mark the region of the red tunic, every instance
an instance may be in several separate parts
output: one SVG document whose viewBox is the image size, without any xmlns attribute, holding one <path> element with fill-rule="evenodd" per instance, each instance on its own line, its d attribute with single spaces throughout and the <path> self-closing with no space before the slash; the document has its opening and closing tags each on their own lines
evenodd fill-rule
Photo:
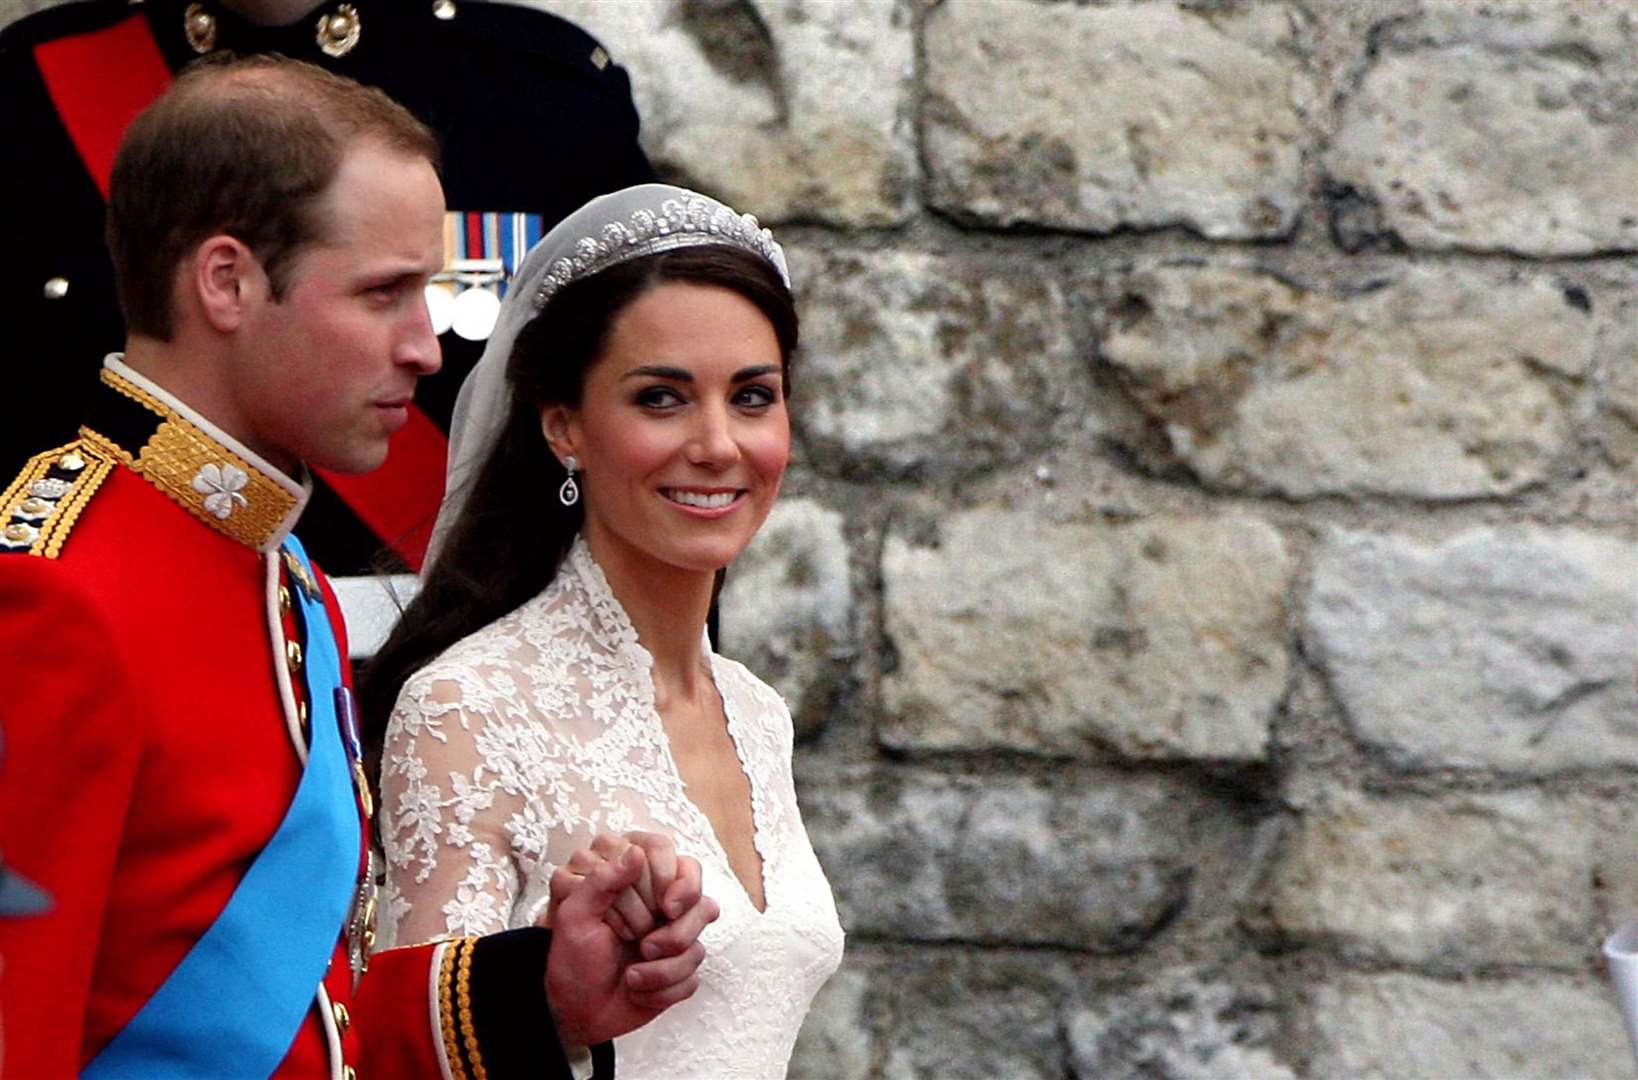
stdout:
<svg viewBox="0 0 1638 1080">
<path fill-rule="evenodd" d="M 0 718 L 7 746 L 0 784 L 0 846 L 8 862 L 50 892 L 56 907 L 43 917 L 0 921 L 6 1072 L 35 1080 L 75 1076 L 131 1019 L 213 921 L 281 821 L 300 780 L 305 744 L 298 664 L 285 638 L 294 624 L 280 604 L 286 572 L 277 550 L 307 493 L 139 378 L 104 377 L 108 386 L 79 443 L 38 457 L 0 501 Z M 344 927 L 338 927 L 337 948 L 324 981 L 277 1077 L 342 1077 L 353 1064 L 367 1077 L 462 1076 L 472 1020 L 460 1021 L 454 994 L 439 994 L 449 945 L 422 945 L 378 955 L 355 992 Z M 522 998 L 535 1008 L 533 1041 L 549 1026 L 541 979 L 544 931 L 507 950 L 510 987 L 474 973 L 467 998 Z M 531 1069 L 547 1076 L 565 1065 L 553 1039 Z M 519 1061 L 517 1046 L 485 1046 L 490 1062 Z M 207 482 L 231 465 L 248 478 L 242 487 Z M 321 579 L 327 609 L 346 656 L 339 610 Z M 519 948 L 530 957 L 517 984 Z M 216 474 L 198 472 L 208 461 L 222 463 Z M 440 997 L 452 1002 L 446 1025 Z"/>
</svg>

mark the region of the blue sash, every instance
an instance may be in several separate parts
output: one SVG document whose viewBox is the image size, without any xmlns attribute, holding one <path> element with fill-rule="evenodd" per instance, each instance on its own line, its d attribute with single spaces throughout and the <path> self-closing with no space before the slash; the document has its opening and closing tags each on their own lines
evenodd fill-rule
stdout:
<svg viewBox="0 0 1638 1080">
<path fill-rule="evenodd" d="M 291 585 L 306 627 L 306 675 L 312 734 L 308 762 L 283 822 L 249 869 L 217 919 L 133 1019 L 84 1070 L 82 1080 L 218 1080 L 268 1077 L 287 1056 L 336 948 L 356 884 L 361 838 L 350 768 L 337 723 L 335 693 L 341 685 L 341 657 L 321 598 Z M 284 543 L 312 573 L 306 554 L 293 536 Z"/>
</svg>

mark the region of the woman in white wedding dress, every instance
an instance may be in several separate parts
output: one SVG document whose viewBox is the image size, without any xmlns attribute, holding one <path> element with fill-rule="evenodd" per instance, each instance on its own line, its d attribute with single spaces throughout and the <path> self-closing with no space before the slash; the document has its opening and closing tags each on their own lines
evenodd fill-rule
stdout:
<svg viewBox="0 0 1638 1080">
<path fill-rule="evenodd" d="M 714 654 L 704 629 L 720 574 L 760 528 L 778 491 L 791 445 L 786 399 L 798 327 L 782 250 L 755 220 L 681 188 L 647 184 L 595 200 L 556 227 L 525 259 L 484 357 L 463 388 L 452 429 L 450 482 L 422 591 L 366 674 L 367 723 L 381 742 L 382 841 L 387 863 L 382 946 L 533 925 L 546 913 L 551 873 L 598 833 L 668 833 L 680 854 L 697 857 L 722 916 L 700 936 L 706 952 L 695 994 L 614 1045 L 619 1077 L 782 1077 L 810 1000 L 840 962 L 843 937 L 830 891 L 800 818 L 792 780 L 792 720 L 777 694 L 738 663 Z"/>
</svg>

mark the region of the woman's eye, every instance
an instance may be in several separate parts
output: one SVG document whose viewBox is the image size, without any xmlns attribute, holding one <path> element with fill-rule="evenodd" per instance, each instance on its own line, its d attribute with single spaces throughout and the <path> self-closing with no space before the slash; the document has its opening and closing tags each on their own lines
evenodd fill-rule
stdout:
<svg viewBox="0 0 1638 1080">
<path fill-rule="evenodd" d="M 670 408 L 682 403 L 682 397 L 672 389 L 665 387 L 651 387 L 639 392 L 636 402 L 643 407 L 652 408 Z"/>
<path fill-rule="evenodd" d="M 761 384 L 757 384 L 743 387 L 735 396 L 735 403 L 743 407 L 760 408 L 770 406 L 778 400 L 778 396 L 772 388 Z"/>
</svg>

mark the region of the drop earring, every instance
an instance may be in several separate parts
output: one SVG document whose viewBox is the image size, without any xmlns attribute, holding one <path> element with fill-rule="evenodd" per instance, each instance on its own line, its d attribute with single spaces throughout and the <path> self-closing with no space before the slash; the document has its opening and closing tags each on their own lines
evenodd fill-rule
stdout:
<svg viewBox="0 0 1638 1080">
<path fill-rule="evenodd" d="M 566 507 L 574 506 L 579 500 L 580 491 L 575 479 L 575 474 L 578 468 L 577 458 L 571 455 L 563 459 L 563 466 L 568 473 L 560 488 L 558 493 L 561 503 Z"/>
</svg>

